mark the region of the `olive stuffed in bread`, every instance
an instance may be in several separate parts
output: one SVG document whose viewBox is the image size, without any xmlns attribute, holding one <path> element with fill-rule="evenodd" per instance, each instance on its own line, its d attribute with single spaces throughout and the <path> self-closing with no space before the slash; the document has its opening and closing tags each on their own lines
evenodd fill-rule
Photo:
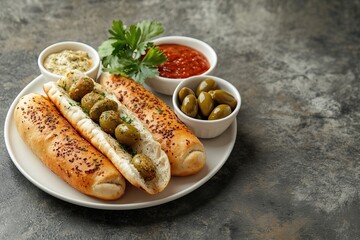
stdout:
<svg viewBox="0 0 360 240">
<path fill-rule="evenodd" d="M 206 154 L 204 146 L 185 124 L 180 121 L 170 107 L 163 101 L 153 94 L 142 85 L 129 78 L 117 75 L 110 74 L 106 72 L 100 76 L 99 83 L 114 93 L 121 103 L 128 107 L 142 122 L 151 132 L 156 140 L 160 143 L 162 148 L 166 153 L 169 159 L 171 166 L 171 174 L 174 176 L 186 176 L 196 174 L 205 166 L 206 160 Z"/>
<path fill-rule="evenodd" d="M 115 166 L 130 183 L 150 194 L 155 194 L 164 190 L 170 179 L 170 165 L 167 156 L 158 142 L 154 140 L 153 136 L 137 117 L 121 103 L 118 100 L 113 94 L 109 92 L 102 86 L 79 71 L 70 71 L 62 78 L 56 82 L 49 82 L 43 85 L 44 91 L 59 110 L 78 132 L 99 150 L 110 159 Z"/>
</svg>

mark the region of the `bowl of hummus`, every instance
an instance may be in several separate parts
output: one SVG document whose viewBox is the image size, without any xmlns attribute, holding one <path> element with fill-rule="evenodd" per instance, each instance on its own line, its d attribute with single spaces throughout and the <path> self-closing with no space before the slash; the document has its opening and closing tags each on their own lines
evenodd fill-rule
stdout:
<svg viewBox="0 0 360 240">
<path fill-rule="evenodd" d="M 38 65 L 41 72 L 46 79 L 50 81 L 56 81 L 66 74 L 68 72 L 74 70 L 80 71 L 84 73 L 88 76 L 96 80 L 98 74 L 100 63 L 100 59 L 98 54 L 96 50 L 90 46 L 86 44 L 79 42 L 66 41 L 53 44 L 43 50 L 40 54 L 38 60 Z"/>
</svg>

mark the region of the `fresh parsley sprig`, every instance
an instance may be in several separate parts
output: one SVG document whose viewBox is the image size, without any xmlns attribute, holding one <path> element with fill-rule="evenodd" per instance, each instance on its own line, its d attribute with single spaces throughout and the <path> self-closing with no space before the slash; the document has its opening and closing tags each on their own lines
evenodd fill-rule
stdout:
<svg viewBox="0 0 360 240">
<path fill-rule="evenodd" d="M 110 37 L 100 45 L 98 50 L 103 66 L 103 71 L 109 72 L 113 74 L 121 75 L 129 77 L 143 84 L 146 78 L 152 78 L 159 75 L 158 65 L 166 61 L 166 56 L 162 53 L 158 47 L 148 40 L 163 33 L 164 29 L 160 22 L 152 21 L 143 21 L 131 26 L 127 28 L 121 20 L 113 21 L 111 30 L 109 28 Z"/>
</svg>

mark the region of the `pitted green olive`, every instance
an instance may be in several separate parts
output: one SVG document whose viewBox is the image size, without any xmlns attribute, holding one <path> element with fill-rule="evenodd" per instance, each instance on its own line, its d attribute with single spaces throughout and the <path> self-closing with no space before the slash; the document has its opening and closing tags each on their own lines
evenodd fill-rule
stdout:
<svg viewBox="0 0 360 240">
<path fill-rule="evenodd" d="M 210 91 L 209 93 L 214 101 L 219 104 L 226 104 L 230 106 L 232 110 L 235 109 L 235 108 L 237 104 L 237 100 L 228 92 L 224 90 L 212 90 L 214 91 Z"/>
<path fill-rule="evenodd" d="M 81 99 L 81 106 L 84 111 L 88 113 L 95 103 L 100 100 L 104 99 L 104 97 L 103 96 L 99 94 L 94 92 L 91 92 L 87 94 Z"/>
<path fill-rule="evenodd" d="M 217 89 L 217 84 L 214 79 L 208 78 L 203 80 L 199 83 L 199 84 L 196 89 L 196 96 L 198 97 L 200 93 L 201 92 L 203 91 L 208 92 L 208 91 Z"/>
<path fill-rule="evenodd" d="M 115 135 L 115 130 L 117 126 L 121 123 L 122 123 L 119 113 L 113 110 L 109 110 L 101 113 L 99 120 L 99 124 L 103 131 L 104 131 L 109 134 L 114 135 Z"/>
<path fill-rule="evenodd" d="M 198 97 L 198 103 L 200 111 L 203 116 L 208 117 L 214 108 L 214 101 L 209 93 L 203 91 L 203 92 L 200 93 Z"/>
<path fill-rule="evenodd" d="M 102 112 L 109 110 L 114 110 L 115 112 L 118 108 L 118 104 L 114 101 L 107 98 L 104 99 L 99 101 L 98 101 L 92 106 L 89 112 L 90 118 L 95 121 L 97 122 Z"/>
<path fill-rule="evenodd" d="M 216 106 L 210 114 L 208 118 L 210 120 L 214 120 L 223 118 L 231 114 L 231 109 L 229 105 L 223 104 L 219 104 L 221 105 Z"/>
<path fill-rule="evenodd" d="M 94 83 L 92 79 L 88 77 L 83 77 L 81 78 L 72 84 L 69 90 L 69 96 L 74 100 L 79 102 L 86 94 L 92 91 L 94 87 Z"/>
<path fill-rule="evenodd" d="M 212 99 L 215 91 L 215 90 L 211 90 L 207 92 L 211 95 Z"/>
<path fill-rule="evenodd" d="M 137 142 L 140 138 L 140 134 L 138 130 L 133 126 L 129 124 L 125 123 L 122 123 L 117 126 L 115 130 L 115 136 L 119 143 L 130 146 Z"/>
<path fill-rule="evenodd" d="M 184 88 L 181 88 L 178 94 L 178 96 L 180 103 L 182 103 L 184 99 L 187 95 L 191 95 L 189 94 L 195 95 L 194 91 L 191 89 L 187 87 L 182 87 Z"/>
<path fill-rule="evenodd" d="M 181 111 L 187 115 L 191 117 L 195 117 L 198 113 L 198 105 L 197 100 L 195 96 L 190 94 L 191 95 L 187 95 L 184 99 L 181 106 Z"/>
<path fill-rule="evenodd" d="M 154 163 L 151 160 L 151 159 L 144 154 L 140 153 L 141 154 L 137 154 L 132 158 L 131 162 L 134 166 L 139 172 L 142 177 L 143 177 L 145 181 L 150 181 L 156 177 L 156 171 Z"/>
</svg>

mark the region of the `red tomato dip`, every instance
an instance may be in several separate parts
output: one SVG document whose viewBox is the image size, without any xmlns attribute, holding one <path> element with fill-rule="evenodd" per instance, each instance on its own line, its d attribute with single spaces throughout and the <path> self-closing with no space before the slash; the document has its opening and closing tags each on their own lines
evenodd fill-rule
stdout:
<svg viewBox="0 0 360 240">
<path fill-rule="evenodd" d="M 170 78 L 185 78 L 196 75 L 202 74 L 210 68 L 210 64 L 203 54 L 196 50 L 186 46 L 175 44 L 163 44 L 159 46 L 160 50 L 166 55 L 167 61 L 159 66 L 159 75 L 163 77 Z"/>
</svg>

